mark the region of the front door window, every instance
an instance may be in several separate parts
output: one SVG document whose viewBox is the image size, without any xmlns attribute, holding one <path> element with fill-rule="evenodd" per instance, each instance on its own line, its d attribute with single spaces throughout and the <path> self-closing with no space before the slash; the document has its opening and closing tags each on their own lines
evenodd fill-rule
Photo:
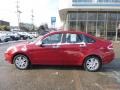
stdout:
<svg viewBox="0 0 120 90">
<path fill-rule="evenodd" d="M 42 41 L 43 44 L 56 44 L 61 42 L 61 38 L 62 34 L 53 34 L 55 35 L 51 35 L 44 39 Z"/>
</svg>

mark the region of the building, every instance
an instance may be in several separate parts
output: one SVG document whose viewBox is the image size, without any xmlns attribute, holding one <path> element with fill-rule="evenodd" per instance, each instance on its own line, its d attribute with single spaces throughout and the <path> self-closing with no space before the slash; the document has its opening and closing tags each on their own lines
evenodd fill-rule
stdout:
<svg viewBox="0 0 120 90">
<path fill-rule="evenodd" d="M 9 31 L 10 31 L 10 23 L 6 21 L 0 20 L 0 30 L 1 30 L 4 31 L 2 30 Z"/>
<path fill-rule="evenodd" d="M 120 0 L 58 0 L 60 1 L 59 12 L 60 18 L 64 25 L 65 30 L 74 30 L 81 31 L 89 33 L 98 37 L 100 37 L 113 40 L 120 40 L 120 7 Z"/>
</svg>

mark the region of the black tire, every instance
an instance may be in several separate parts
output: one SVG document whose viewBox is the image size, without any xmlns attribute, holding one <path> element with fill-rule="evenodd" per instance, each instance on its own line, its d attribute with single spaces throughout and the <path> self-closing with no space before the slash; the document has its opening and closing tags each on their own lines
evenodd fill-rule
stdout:
<svg viewBox="0 0 120 90">
<path fill-rule="evenodd" d="M 102 63 L 101 64 L 101 59 L 96 56 L 90 56 L 86 58 L 83 66 L 85 70 L 91 72 L 95 72 L 101 69 Z M 93 62 L 92 63 L 92 61 L 93 61 Z"/>
<path fill-rule="evenodd" d="M 22 54 L 19 54 L 15 56 L 13 60 L 15 65 L 17 69 L 24 70 L 28 69 L 30 65 L 30 61 L 29 61 L 28 57 Z"/>
</svg>

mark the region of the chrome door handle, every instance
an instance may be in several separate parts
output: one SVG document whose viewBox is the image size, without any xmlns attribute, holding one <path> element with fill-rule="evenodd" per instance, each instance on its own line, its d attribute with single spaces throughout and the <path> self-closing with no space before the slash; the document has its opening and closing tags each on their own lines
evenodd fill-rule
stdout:
<svg viewBox="0 0 120 90">
<path fill-rule="evenodd" d="M 86 47 L 86 45 L 84 44 L 80 44 L 80 47 Z"/>
<path fill-rule="evenodd" d="M 51 47 L 55 48 L 59 48 L 61 46 L 57 45 L 55 45 Z"/>
</svg>

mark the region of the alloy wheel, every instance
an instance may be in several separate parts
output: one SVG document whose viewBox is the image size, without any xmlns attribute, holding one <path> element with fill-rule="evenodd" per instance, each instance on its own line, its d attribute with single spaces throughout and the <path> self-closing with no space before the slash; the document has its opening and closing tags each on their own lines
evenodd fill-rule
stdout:
<svg viewBox="0 0 120 90">
<path fill-rule="evenodd" d="M 14 61 L 16 68 L 20 69 L 24 70 L 22 69 L 27 69 L 29 65 L 29 61 L 27 57 L 24 55 L 18 54 L 20 55 L 16 55 L 14 58 Z"/>
<path fill-rule="evenodd" d="M 88 57 L 85 62 L 84 65 L 85 70 L 93 72 L 99 70 L 101 66 L 101 63 L 99 58 L 92 56 L 90 57 Z"/>
</svg>

